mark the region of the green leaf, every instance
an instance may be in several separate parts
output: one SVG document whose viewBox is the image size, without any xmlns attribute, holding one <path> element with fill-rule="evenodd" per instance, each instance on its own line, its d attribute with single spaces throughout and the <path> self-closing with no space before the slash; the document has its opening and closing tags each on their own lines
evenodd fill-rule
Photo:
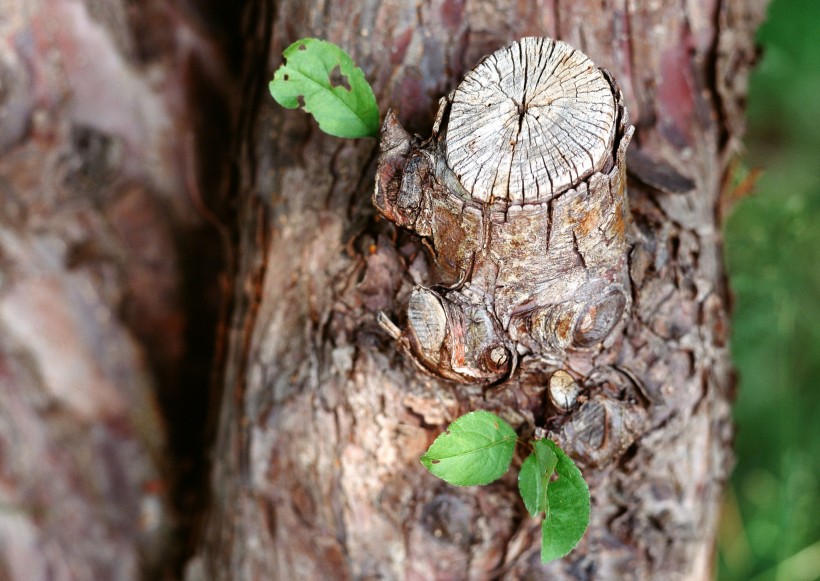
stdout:
<svg viewBox="0 0 820 581">
<path fill-rule="evenodd" d="M 476 411 L 464 415 L 453 422 L 446 431 L 440 434 L 420 460 L 430 472 L 449 483 L 458 486 L 466 486 L 487 484 L 501 477 L 508 469 L 513 455 L 517 436 L 512 427 L 496 415 L 486 411 Z"/>
<path fill-rule="evenodd" d="M 332 43 L 312 38 L 297 40 L 282 53 L 286 61 L 275 73 L 269 87 L 272 96 L 282 106 L 291 109 L 301 106 L 306 112 L 312 114 L 324 132 L 339 137 L 352 138 L 369 136 L 376 137 L 379 131 L 379 114 L 374 94 L 362 71 L 342 49 Z"/>
<path fill-rule="evenodd" d="M 536 440 L 532 442 L 534 450 L 524 461 L 520 470 L 518 482 L 519 490 L 527 510 L 531 516 L 535 517 L 541 512 L 547 512 L 549 508 L 547 490 L 549 482 L 558 460 L 556 455 L 544 440 Z"/>
<path fill-rule="evenodd" d="M 559 459 L 555 468 L 558 478 L 550 482 L 547 489 L 549 504 L 542 526 L 542 541 L 541 558 L 544 563 L 563 557 L 577 545 L 587 528 L 590 516 L 590 499 L 588 487 L 576 465 L 555 443 L 549 440 L 543 440 L 552 450 Z"/>
</svg>

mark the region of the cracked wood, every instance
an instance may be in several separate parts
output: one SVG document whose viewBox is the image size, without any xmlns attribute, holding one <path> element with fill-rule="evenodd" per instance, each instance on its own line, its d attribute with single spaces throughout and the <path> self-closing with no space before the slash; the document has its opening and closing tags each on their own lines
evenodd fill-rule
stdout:
<svg viewBox="0 0 820 581">
<path fill-rule="evenodd" d="M 521 357 L 533 356 L 560 363 L 568 351 L 595 348 L 616 327 L 629 303 L 625 232 L 628 213 L 624 193 L 624 153 L 633 132 L 620 92 L 608 72 L 597 68 L 586 56 L 559 40 L 527 37 L 484 58 L 441 105 L 433 136 L 425 142 L 410 136 L 390 113 L 385 120 L 374 203 L 386 217 L 424 237 L 435 251 L 439 286 L 417 286 L 409 301 L 405 331 L 399 336 L 399 347 L 424 369 L 441 377 L 466 383 L 496 383 L 512 376 Z M 394 325 L 385 326 L 395 336 Z"/>
<path fill-rule="evenodd" d="M 601 70 L 597 69 L 587 56 L 565 43 L 546 38 L 528 37 L 490 55 L 466 76 L 454 93 L 445 143 L 447 163 L 474 200 L 489 203 L 500 200 L 521 204 L 537 203 L 551 199 L 596 171 L 601 171 L 609 156 L 615 134 L 617 110 L 611 87 Z"/>
</svg>

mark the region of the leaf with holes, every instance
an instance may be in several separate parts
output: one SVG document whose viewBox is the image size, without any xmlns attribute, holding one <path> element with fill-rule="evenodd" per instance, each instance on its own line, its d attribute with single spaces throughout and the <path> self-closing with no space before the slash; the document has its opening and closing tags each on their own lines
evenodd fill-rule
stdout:
<svg viewBox="0 0 820 581">
<path fill-rule="evenodd" d="M 304 38 L 290 45 L 283 53 L 286 62 L 275 73 L 269 87 L 272 96 L 282 106 L 291 109 L 301 107 L 315 118 L 321 130 L 331 135 L 347 138 L 377 137 L 379 129 L 379 114 L 374 94 L 362 71 L 342 49 L 332 43 L 312 38 Z"/>
<path fill-rule="evenodd" d="M 487 484 L 501 477 L 508 470 L 515 448 L 516 434 L 512 427 L 496 415 L 486 411 L 476 411 L 464 415 L 453 422 L 444 433 L 440 434 L 427 451 L 421 458 L 421 462 L 430 472 L 449 483 L 458 486 L 466 486 Z"/>
<path fill-rule="evenodd" d="M 547 491 L 550 479 L 554 472 L 558 459 L 556 455 L 544 440 L 536 440 L 532 442 L 534 451 L 525 459 L 520 470 L 518 479 L 519 491 L 529 514 L 534 517 L 540 513 L 549 511 L 549 505 Z"/>
<path fill-rule="evenodd" d="M 557 458 L 555 469 L 557 479 L 550 481 L 547 488 L 548 508 L 542 526 L 542 539 L 541 560 L 545 563 L 565 556 L 577 545 L 588 527 L 590 515 L 590 499 L 588 487 L 580 471 L 570 458 L 551 440 L 541 440 L 553 451 Z"/>
</svg>

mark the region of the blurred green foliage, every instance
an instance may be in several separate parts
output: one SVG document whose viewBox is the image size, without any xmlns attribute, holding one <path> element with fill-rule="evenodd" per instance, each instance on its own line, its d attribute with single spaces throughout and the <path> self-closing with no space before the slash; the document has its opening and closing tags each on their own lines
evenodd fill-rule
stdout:
<svg viewBox="0 0 820 581">
<path fill-rule="evenodd" d="M 734 301 L 732 351 L 740 378 L 735 414 L 738 430 L 736 443 L 737 463 L 725 504 L 719 544 L 718 577 L 725 581 L 744 580 L 810 581 L 820 579 L 820 424 L 817 419 L 820 397 L 820 171 L 820 0 L 774 0 L 769 7 L 769 17 L 757 34 L 764 55 L 750 82 L 746 167 L 761 167 L 764 171 L 753 193 L 737 204 L 725 226 L 725 249 Z"/>
</svg>

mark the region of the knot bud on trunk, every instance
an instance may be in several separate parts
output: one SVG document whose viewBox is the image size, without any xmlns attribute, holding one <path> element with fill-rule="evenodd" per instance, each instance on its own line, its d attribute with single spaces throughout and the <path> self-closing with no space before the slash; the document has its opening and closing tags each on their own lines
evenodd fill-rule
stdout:
<svg viewBox="0 0 820 581">
<path fill-rule="evenodd" d="M 442 377 L 468 383 L 497 383 L 514 372 L 518 356 L 536 355 L 561 360 L 569 351 L 595 348 L 613 331 L 629 304 L 626 237 L 625 150 L 633 132 L 621 94 L 610 75 L 566 43 L 545 38 L 525 38 L 483 59 L 441 104 L 432 136 L 425 141 L 407 134 L 391 111 L 384 121 L 374 203 L 383 216 L 425 238 L 435 257 L 435 288 L 419 287 L 413 293 L 399 344 L 425 369 Z"/>
</svg>

